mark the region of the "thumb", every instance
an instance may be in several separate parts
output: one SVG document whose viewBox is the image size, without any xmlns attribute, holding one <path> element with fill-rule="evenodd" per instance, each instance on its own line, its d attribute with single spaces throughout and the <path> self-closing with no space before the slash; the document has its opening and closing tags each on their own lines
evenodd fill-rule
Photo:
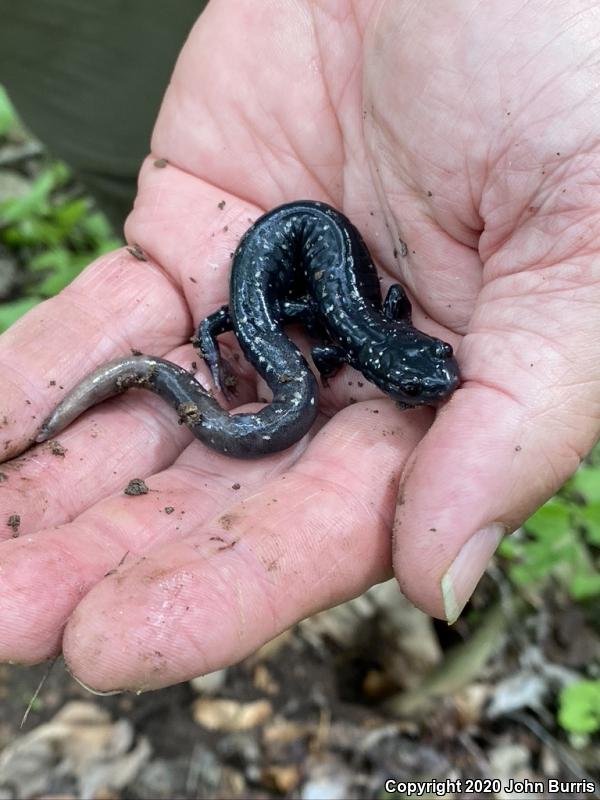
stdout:
<svg viewBox="0 0 600 800">
<path fill-rule="evenodd" d="M 406 465 L 398 499 L 394 529 L 394 568 L 403 592 L 424 611 L 453 623 L 470 597 L 503 535 L 512 531 L 552 495 L 576 469 L 583 455 L 594 445 L 598 424 L 598 385 L 591 380 L 588 387 L 560 362 L 565 357 L 556 351 L 546 360 L 540 354 L 545 349 L 538 339 L 526 349 L 506 347 L 510 336 L 506 333 L 494 342 L 487 339 L 484 347 L 478 337 L 468 335 L 461 346 L 464 384 L 444 407 Z M 562 352 L 578 352 L 566 345 Z"/>
</svg>

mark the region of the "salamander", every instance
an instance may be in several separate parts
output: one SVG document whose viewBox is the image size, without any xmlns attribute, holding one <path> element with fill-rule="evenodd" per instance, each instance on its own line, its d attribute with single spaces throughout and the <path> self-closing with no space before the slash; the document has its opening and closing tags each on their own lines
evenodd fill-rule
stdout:
<svg viewBox="0 0 600 800">
<path fill-rule="evenodd" d="M 132 387 L 148 389 L 162 397 L 177 411 L 180 420 L 206 445 L 231 457 L 252 458 L 284 450 L 299 440 L 310 430 L 317 414 L 319 383 L 305 358 L 283 329 L 287 323 L 302 322 L 317 343 L 311 348 L 312 360 L 323 378 L 331 376 L 343 363 L 352 365 L 403 408 L 436 403 L 450 395 L 459 383 L 459 370 L 450 345 L 420 331 L 412 325 L 410 301 L 400 284 L 392 284 L 383 303 L 378 276 L 367 247 L 357 229 L 342 213 L 322 202 L 298 201 L 279 206 L 260 217 L 242 236 L 233 258 L 228 303 L 201 322 L 194 341 L 210 369 L 216 387 L 227 392 L 229 380 L 218 350 L 217 336 L 232 330 L 246 358 L 265 380 L 274 395 L 272 401 L 256 413 L 228 414 L 188 371 L 158 357 L 142 355 L 120 358 L 99 367 L 79 383 L 46 419 L 35 441 L 50 439 L 90 406 Z"/>
</svg>

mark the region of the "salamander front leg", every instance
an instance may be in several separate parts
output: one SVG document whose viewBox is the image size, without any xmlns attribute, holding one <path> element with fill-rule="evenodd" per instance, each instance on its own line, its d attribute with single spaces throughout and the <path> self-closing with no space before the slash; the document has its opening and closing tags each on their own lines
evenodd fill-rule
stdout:
<svg viewBox="0 0 600 800">
<path fill-rule="evenodd" d="M 327 379 L 335 374 L 343 364 L 347 362 L 348 358 L 344 350 L 340 347 L 336 345 L 327 345 L 317 345 L 312 348 L 311 353 L 314 362 L 321 376 L 324 385 L 327 386 Z"/>
<path fill-rule="evenodd" d="M 229 307 L 225 305 L 215 312 L 207 317 L 200 323 L 196 337 L 192 340 L 195 348 L 201 355 L 209 367 L 215 386 L 227 396 L 234 394 L 235 383 L 229 370 L 227 362 L 221 357 L 216 337 L 220 334 L 234 330 L 229 312 Z"/>
<path fill-rule="evenodd" d="M 389 289 L 383 304 L 383 313 L 388 319 L 407 322 L 410 323 L 412 315 L 412 307 L 404 288 L 399 284 L 392 284 Z"/>
</svg>

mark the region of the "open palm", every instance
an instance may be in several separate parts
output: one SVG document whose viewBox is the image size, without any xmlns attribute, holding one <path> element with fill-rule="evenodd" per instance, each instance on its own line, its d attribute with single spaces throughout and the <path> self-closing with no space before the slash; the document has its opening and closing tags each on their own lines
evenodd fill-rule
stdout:
<svg viewBox="0 0 600 800">
<path fill-rule="evenodd" d="M 567 478 L 598 437 L 600 411 L 600 298 L 597 245 L 599 133 L 597 122 L 599 22 L 583 4 L 540 3 L 507 3 L 481 13 L 476 2 L 436 4 L 434 12 L 418 2 L 265 2 L 213 0 L 183 50 L 158 120 L 126 236 L 148 256 L 141 262 L 124 249 L 99 260 L 58 297 L 35 309 L 0 339 L 4 458 L 20 451 L 60 396 L 94 366 L 133 349 L 165 357 L 189 368 L 198 359 L 188 341 L 196 323 L 227 300 L 230 255 L 241 235 L 261 211 L 295 198 L 321 199 L 343 210 L 362 231 L 386 283 L 401 280 L 415 299 L 415 324 L 456 346 L 465 384 L 437 416 L 425 409 L 401 413 L 355 372 L 343 370 L 322 393 L 321 418 L 313 434 L 283 454 L 248 463 L 217 455 L 190 437 L 169 408 L 150 394 L 133 392 L 90 411 L 59 437 L 64 450 L 44 444 L 1 466 L 0 519 L 13 518 L 1 547 L 0 657 L 31 663 L 63 649 L 68 665 L 79 679 L 96 689 L 155 688 L 234 662 L 307 614 L 354 596 L 395 571 L 406 593 L 423 609 L 440 616 L 455 617 L 504 531 L 514 528 Z M 239 378 L 237 403 L 252 403 L 264 393 L 251 369 L 237 358 L 234 340 L 223 338 Z M 132 477 L 144 477 L 150 491 L 139 497 L 122 493 Z M 198 363 L 198 378 L 208 386 L 208 372 Z"/>
</svg>

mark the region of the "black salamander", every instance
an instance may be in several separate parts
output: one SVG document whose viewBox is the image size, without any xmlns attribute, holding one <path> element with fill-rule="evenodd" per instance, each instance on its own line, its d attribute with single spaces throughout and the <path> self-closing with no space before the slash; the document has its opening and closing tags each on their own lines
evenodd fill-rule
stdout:
<svg viewBox="0 0 600 800">
<path fill-rule="evenodd" d="M 163 359 L 142 355 L 117 359 L 98 368 L 73 389 L 45 421 L 36 440 L 42 442 L 54 436 L 90 406 L 132 387 L 151 390 L 169 403 L 199 440 L 221 453 L 240 458 L 256 457 L 286 449 L 306 435 L 316 418 L 319 384 L 302 353 L 283 331 L 286 323 L 301 322 L 319 343 L 312 348 L 312 358 L 323 379 L 331 375 L 344 363 L 350 364 L 404 408 L 425 404 L 433 405 L 450 394 L 459 384 L 458 368 L 450 345 L 416 330 L 411 323 L 411 305 L 401 285 L 392 285 L 382 305 L 378 276 L 362 236 L 343 214 L 322 202 L 300 201 L 282 205 L 260 217 L 243 236 L 233 257 L 229 303 L 202 321 L 194 342 L 210 368 L 216 386 L 226 392 L 229 381 L 219 355 L 217 336 L 233 329 L 244 355 L 271 388 L 274 400 L 256 413 L 228 414 L 189 372 Z"/>
</svg>

